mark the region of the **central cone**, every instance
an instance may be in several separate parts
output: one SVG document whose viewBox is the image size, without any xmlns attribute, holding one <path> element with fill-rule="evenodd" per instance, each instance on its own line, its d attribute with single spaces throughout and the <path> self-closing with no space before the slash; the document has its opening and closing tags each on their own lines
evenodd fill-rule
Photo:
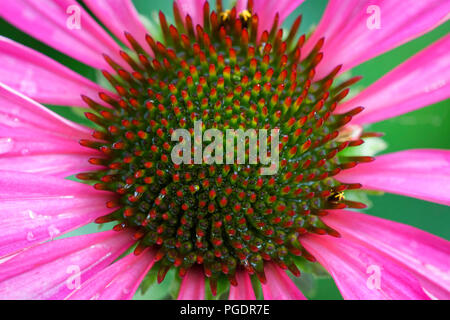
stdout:
<svg viewBox="0 0 450 320">
<path fill-rule="evenodd" d="M 80 179 L 97 181 L 94 188 L 114 192 L 115 198 L 106 204 L 115 211 L 97 220 L 98 224 L 118 220 L 115 230 L 132 229 L 137 242 L 136 255 L 148 247 L 156 248 L 160 282 L 171 267 L 177 267 L 181 277 L 195 264 L 201 264 L 214 292 L 218 278 L 226 276 L 236 286 L 235 273 L 238 268 L 245 268 L 265 283 L 264 262 L 271 261 L 299 276 L 293 257 L 302 255 L 311 261 L 315 259 L 302 248 L 298 239 L 307 232 L 339 236 L 337 232 L 324 224 L 319 218 L 330 209 L 363 206 L 342 198 L 342 191 L 360 186 L 340 183 L 332 177 L 342 170 L 372 159 L 364 157 L 344 158 L 337 154 L 347 147 L 359 145 L 363 140 L 349 141 L 338 137 L 339 131 L 362 107 L 342 115 L 332 114 L 338 102 L 347 96 L 349 81 L 333 87 L 333 79 L 339 70 L 339 66 L 323 79 L 316 81 L 314 68 L 322 59 L 322 39 L 305 58 L 300 54 L 306 36 L 296 37 L 301 18 L 296 20 L 289 34 L 284 38 L 276 17 L 271 30 L 258 30 L 258 15 L 252 14 L 251 1 L 247 11 L 239 13 L 234 9 L 223 12 L 219 1 L 216 12 L 210 13 L 209 4 L 205 4 L 203 26 L 193 26 L 190 16 L 183 19 L 174 3 L 175 26 L 169 26 L 163 14 L 159 14 L 164 44 L 150 37 L 146 38 L 153 55 L 142 49 L 130 34 L 126 35 L 136 54 L 120 53 L 128 66 L 124 67 L 104 56 L 117 74 L 103 73 L 121 97 L 117 100 L 101 92 L 100 98 L 113 108 L 105 108 L 87 97 L 83 98 L 95 112 L 86 116 L 102 128 L 93 133 L 95 141 L 82 140 L 81 144 L 101 151 L 103 156 L 89 161 L 107 168 L 77 175 Z M 195 121 L 203 121 L 203 130 L 214 128 L 224 132 L 228 129 L 279 129 L 279 169 L 275 175 L 261 175 L 260 164 L 174 164 L 170 153 L 177 143 L 170 139 L 174 130 L 184 127 L 193 135 Z"/>
</svg>

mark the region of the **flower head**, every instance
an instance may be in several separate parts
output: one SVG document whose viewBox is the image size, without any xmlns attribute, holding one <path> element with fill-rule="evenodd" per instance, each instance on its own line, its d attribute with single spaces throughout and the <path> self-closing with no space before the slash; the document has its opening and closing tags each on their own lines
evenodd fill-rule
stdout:
<svg viewBox="0 0 450 320">
<path fill-rule="evenodd" d="M 251 277 L 256 277 L 266 299 L 305 299 L 284 270 L 298 277 L 304 261 L 319 262 L 332 275 L 345 298 L 425 299 L 430 297 L 445 298 L 449 295 L 448 267 L 449 242 L 414 228 L 343 209 L 363 209 L 366 204 L 345 198 L 345 191 L 359 189 L 388 191 L 449 205 L 450 154 L 443 150 L 412 150 L 373 158 L 372 154 L 346 152 L 378 134 L 364 131 L 363 125 L 419 108 L 448 97 L 448 35 L 352 98 L 344 100 L 360 76 L 340 81 L 339 74 L 428 30 L 445 20 L 444 5 L 438 1 L 395 6 L 391 1 L 381 1 L 375 6 L 393 15 L 400 10 L 407 12 L 370 40 L 360 26 L 367 4 L 331 0 L 319 26 L 310 37 L 296 35 L 302 20 L 300 16 L 286 34 L 281 27 L 282 22 L 302 1 L 238 1 L 233 8 L 225 8 L 219 0 L 213 9 L 207 1 L 174 1 L 174 25 L 160 12 L 160 33 L 148 35 L 130 1 L 83 1 L 87 6 L 128 48 L 121 49 L 76 1 L 56 0 L 37 5 L 30 1 L 7 3 L 3 15 L 6 20 L 56 48 L 100 70 L 115 93 L 85 79 L 39 53 L 3 37 L 0 42 L 0 59 L 5 60 L 0 85 L 0 199 L 5 215 L 0 243 L 0 298 L 101 299 L 131 298 L 147 275 L 153 272 L 160 283 L 173 268 L 181 280 L 178 298 L 204 299 L 206 278 L 213 296 L 223 282 L 232 299 L 255 299 Z M 90 107 L 86 115 L 94 129 L 75 124 L 52 113 L 40 103 Z M 214 157 L 203 150 L 198 158 L 198 143 L 211 140 L 207 128 L 219 134 L 234 130 L 243 135 L 231 138 L 232 146 L 215 143 Z M 113 222 L 114 230 L 45 242 L 93 221 L 99 224 Z M 277 155 L 272 174 L 264 174 L 261 150 L 270 145 L 269 156 Z M 175 162 L 174 156 L 194 155 L 193 161 Z M 216 161 L 221 149 L 231 161 Z M 260 137 L 263 130 L 274 130 L 278 135 Z M 420 14 L 420 21 L 409 27 L 405 24 Z M 78 182 L 63 179 L 76 173 Z M 183 129 L 186 134 L 173 136 L 177 129 Z M 74 11 L 74 20 L 67 20 L 67 13 Z M 260 153 L 252 161 L 252 147 Z M 239 141 L 245 151 L 239 159 Z M 115 261 L 131 248 L 132 252 Z"/>
</svg>

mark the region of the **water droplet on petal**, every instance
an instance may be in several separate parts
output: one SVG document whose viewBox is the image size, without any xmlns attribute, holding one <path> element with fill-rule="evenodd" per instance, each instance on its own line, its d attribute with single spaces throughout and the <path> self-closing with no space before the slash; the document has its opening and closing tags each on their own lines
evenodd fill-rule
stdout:
<svg viewBox="0 0 450 320">
<path fill-rule="evenodd" d="M 20 119 L 16 117 L 12 117 L 11 115 L 5 114 L 0 114 L 0 122 L 4 125 L 12 128 L 16 128 L 21 126 L 24 124 L 22 124 Z"/>
<path fill-rule="evenodd" d="M 61 233 L 56 227 L 57 226 L 51 225 L 48 227 L 48 231 L 51 238 L 52 239 Z"/>
<path fill-rule="evenodd" d="M 97 292 L 95 295 L 90 298 L 90 300 L 98 300 L 100 296 L 99 292 L 98 294 Z"/>
<path fill-rule="evenodd" d="M 29 241 L 33 241 L 35 240 L 35 236 L 34 235 L 30 230 L 27 234 L 27 240 Z"/>
<path fill-rule="evenodd" d="M 33 80 L 29 79 L 25 79 L 20 82 L 20 87 L 19 91 L 27 95 L 28 96 L 32 96 L 36 94 L 37 92 L 37 86 L 35 82 Z"/>
<path fill-rule="evenodd" d="M 425 86 L 424 92 L 429 93 L 437 90 L 441 88 L 446 85 L 447 82 L 445 80 L 442 80 L 435 82 L 431 84 L 426 87 Z"/>
<path fill-rule="evenodd" d="M 31 210 L 27 210 L 23 212 L 29 215 L 28 216 L 30 217 L 30 219 L 34 219 L 36 218 L 36 214 Z"/>
<path fill-rule="evenodd" d="M 14 142 L 12 138 L 0 138 L 0 155 L 3 154 L 5 154 L 9 152 L 13 149 L 14 145 Z"/>
</svg>

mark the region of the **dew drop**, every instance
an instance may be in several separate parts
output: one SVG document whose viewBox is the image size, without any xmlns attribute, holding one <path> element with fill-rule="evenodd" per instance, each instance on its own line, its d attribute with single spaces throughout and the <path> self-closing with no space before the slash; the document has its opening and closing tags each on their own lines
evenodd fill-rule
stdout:
<svg viewBox="0 0 450 320">
<path fill-rule="evenodd" d="M 48 227 L 48 231 L 51 238 L 52 239 L 54 238 L 61 233 L 60 230 L 59 230 L 55 227 L 57 226 L 51 225 Z"/>
<path fill-rule="evenodd" d="M 0 155 L 3 154 L 5 154 L 9 152 L 13 149 L 14 145 L 14 142 L 12 138 L 1 138 L 0 141 Z"/>
<path fill-rule="evenodd" d="M 28 241 L 34 241 L 35 239 L 35 238 L 34 234 L 30 231 L 27 233 L 27 237 L 26 237 Z"/>
<path fill-rule="evenodd" d="M 34 219 L 36 218 L 36 214 L 31 210 L 27 210 L 23 212 L 29 215 L 28 216 L 30 217 L 30 219 Z"/>
<path fill-rule="evenodd" d="M 97 292 L 95 295 L 90 298 L 90 300 L 98 300 L 100 296 L 99 292 L 98 294 Z"/>
<path fill-rule="evenodd" d="M 438 90 L 446 85 L 447 82 L 444 80 L 440 80 L 440 81 L 432 83 L 432 84 L 425 87 L 424 92 L 429 93 Z"/>
<path fill-rule="evenodd" d="M 37 92 L 37 90 L 36 83 L 30 79 L 30 80 L 25 79 L 20 82 L 20 89 L 19 91 L 27 95 L 28 96 L 32 96 L 36 94 Z"/>
</svg>

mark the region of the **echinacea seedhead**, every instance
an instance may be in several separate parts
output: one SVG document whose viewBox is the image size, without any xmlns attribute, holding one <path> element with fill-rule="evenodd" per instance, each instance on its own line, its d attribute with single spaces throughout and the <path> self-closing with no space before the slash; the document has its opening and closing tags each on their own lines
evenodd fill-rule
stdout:
<svg viewBox="0 0 450 320">
<path fill-rule="evenodd" d="M 122 51 L 121 55 L 132 71 L 127 71 L 116 62 L 104 56 L 116 74 L 102 72 L 120 95 L 119 101 L 101 92 L 100 98 L 113 108 L 106 108 L 84 96 L 85 102 L 97 112 L 86 116 L 102 128 L 93 133 L 95 141 L 82 140 L 81 145 L 99 150 L 103 156 L 91 159 L 90 163 L 107 168 L 77 175 L 79 179 L 95 181 L 95 189 L 113 191 L 117 197 L 106 204 L 115 212 L 96 220 L 99 224 L 118 220 L 115 230 L 132 229 L 137 243 L 135 255 L 147 247 L 155 247 L 159 267 L 158 280 L 162 281 L 170 268 L 177 267 L 181 277 L 195 264 L 201 264 L 214 294 L 219 277 L 227 276 L 231 284 L 236 285 L 235 273 L 237 268 L 245 268 L 265 283 L 264 261 L 272 261 L 296 275 L 301 275 L 292 258 L 301 254 L 309 260 L 315 260 L 300 244 L 299 237 L 307 232 L 339 236 L 338 232 L 324 224 L 320 219 L 329 209 L 362 208 L 363 204 L 346 200 L 343 195 L 344 190 L 359 188 L 360 184 L 343 184 L 332 178 L 341 171 L 353 167 L 359 162 L 372 161 L 370 157 L 344 157 L 337 154 L 346 148 L 359 145 L 363 141 L 350 135 L 339 135 L 340 131 L 363 108 L 357 108 L 345 114 L 333 114 L 338 102 L 346 96 L 355 78 L 333 87 L 333 80 L 340 67 L 319 81 L 313 81 L 316 66 L 321 62 L 323 38 L 306 57 L 300 57 L 305 36 L 295 37 L 302 18 L 297 19 L 288 35 L 284 38 L 276 17 L 271 30 L 258 30 L 258 16 L 252 13 L 251 0 L 246 11 L 238 13 L 235 8 L 224 12 L 219 0 L 216 13 L 205 2 L 203 26 L 194 26 L 190 17 L 183 18 L 174 3 L 175 26 L 167 24 L 164 14 L 159 14 L 164 44 L 147 35 L 147 42 L 154 54 L 154 58 L 127 32 L 127 38 L 135 51 L 137 59 Z M 175 164 L 171 159 L 171 151 L 176 143 L 171 138 L 173 131 L 179 128 L 188 129 L 192 134 L 195 121 L 202 121 L 203 129 L 214 128 L 224 132 L 228 129 L 279 129 L 279 169 L 275 175 L 261 175 L 259 164 Z"/>
</svg>

